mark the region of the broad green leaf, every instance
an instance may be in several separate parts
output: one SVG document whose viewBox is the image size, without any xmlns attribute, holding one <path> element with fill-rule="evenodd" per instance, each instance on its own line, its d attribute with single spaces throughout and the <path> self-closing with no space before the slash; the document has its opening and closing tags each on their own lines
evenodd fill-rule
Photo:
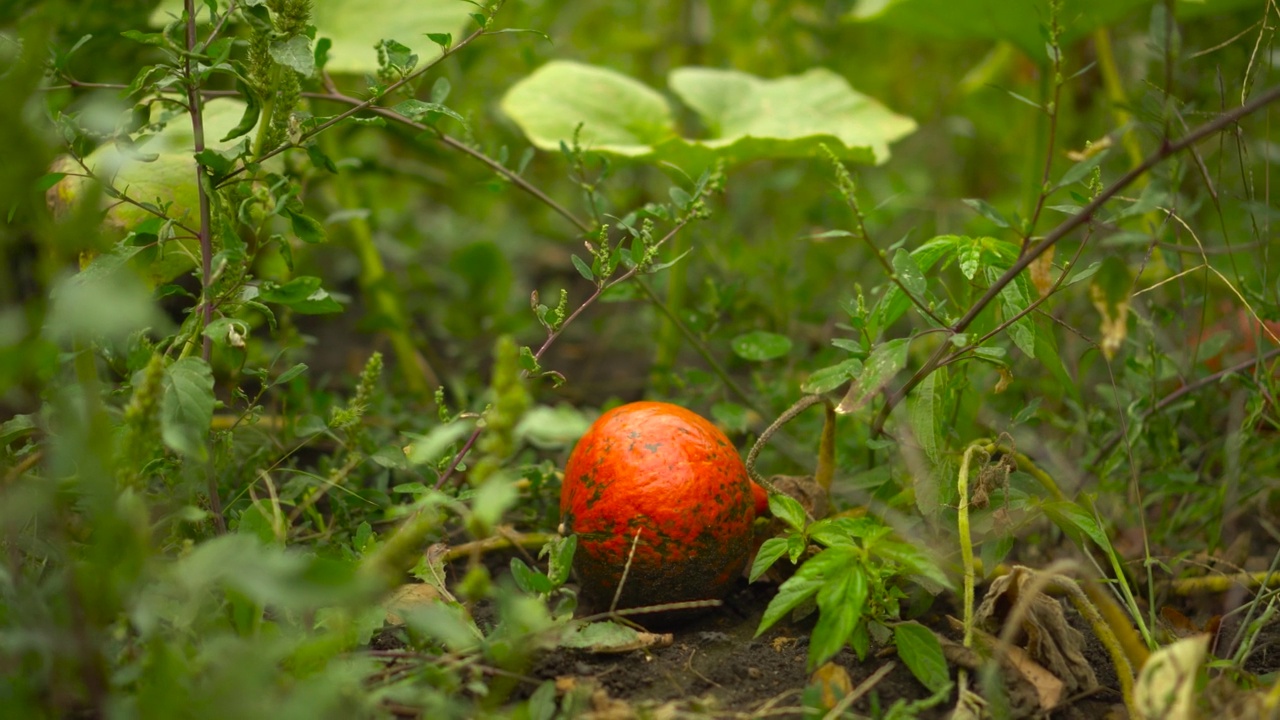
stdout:
<svg viewBox="0 0 1280 720">
<path fill-rule="evenodd" d="M 268 51 L 275 62 L 285 66 L 306 77 L 311 76 L 315 70 L 314 54 L 310 46 L 310 42 L 306 35 L 299 34 L 284 40 L 272 41 Z"/>
<path fill-rule="evenodd" d="M 165 369 L 164 395 L 161 408 L 161 424 L 162 438 L 167 446 L 182 455 L 203 458 L 205 454 L 205 441 L 211 426 L 215 403 L 213 374 L 209 366 L 203 359 L 189 356 L 176 361 Z"/>
<path fill-rule="evenodd" d="M 958 245 L 959 266 L 964 277 L 969 280 L 973 280 L 982 264 L 982 245 L 980 239 L 964 238 L 968 241 Z"/>
<path fill-rule="evenodd" d="M 824 68 L 814 68 L 797 75 L 767 79 L 732 70 L 685 66 L 671 71 L 668 80 L 672 91 L 698 115 L 713 137 L 697 143 L 713 151 L 715 156 L 732 163 L 767 157 L 804 157 L 814 155 L 824 142 L 838 157 L 863 163 L 879 163 L 889 159 L 888 144 L 915 131 L 915 121 L 893 113 L 878 102 L 853 90 L 844 77 Z"/>
<path fill-rule="evenodd" d="M 894 640 L 899 656 L 919 681 L 932 693 L 940 692 L 951 684 L 948 668 L 939 640 L 931 630 L 916 622 L 903 622 L 894 627 Z"/>
<path fill-rule="evenodd" d="M 874 543 L 873 553 L 882 558 L 897 563 L 910 572 L 927 579 L 944 588 L 953 589 L 953 583 L 941 569 L 936 560 L 932 558 L 922 550 L 913 545 L 893 540 L 881 539 Z"/>
<path fill-rule="evenodd" d="M 590 426 L 590 421 L 581 411 L 569 404 L 563 404 L 553 407 L 540 405 L 531 409 L 522 416 L 515 429 L 514 434 L 516 439 L 527 442 L 541 449 L 553 449 L 568 448 L 584 434 Z"/>
<path fill-rule="evenodd" d="M 807 658 L 807 666 L 810 672 L 838 653 L 844 646 L 861 617 L 860 609 L 856 609 L 849 604 L 841 604 L 819 612 L 819 617 L 810 635 L 810 642 Z"/>
<path fill-rule="evenodd" d="M 316 38 L 328 38 L 331 42 L 325 67 L 329 73 L 357 75 L 374 74 L 378 68 L 375 45 L 384 39 L 394 39 L 409 46 L 425 62 L 440 56 L 442 51 L 438 44 L 447 34 L 460 35 L 476 6 L 462 0 L 415 0 L 409 3 L 398 0 L 325 0 L 312 3 L 312 23 L 316 28 Z M 164 0 L 149 17 L 152 27 L 163 27 L 182 13 L 183 0 Z M 197 3 L 197 18 L 207 23 L 208 15 L 203 3 Z"/>
<path fill-rule="evenodd" d="M 771 493 L 768 499 L 770 511 L 774 517 L 783 520 L 788 526 L 797 531 L 803 531 L 808 514 L 796 499 L 782 493 Z"/>
<path fill-rule="evenodd" d="M 515 121 L 534 146 L 547 151 L 557 150 L 562 142 L 570 143 L 581 123 L 580 141 L 584 149 L 628 157 L 647 157 L 653 155 L 653 146 L 675 135 L 675 122 L 669 107 L 663 96 L 637 80 L 605 68 L 574 62 L 557 60 L 548 63 L 511 87 L 500 101 L 501 109 Z"/>
<path fill-rule="evenodd" d="M 1034 326 L 1028 316 L 1023 316 L 1009 326 L 1008 331 L 1015 345 L 1026 355 L 1031 358 L 1035 358 Z M 1028 304 L 1028 300 L 1023 288 L 1016 279 L 1001 288 L 1000 294 L 1005 318 L 1012 317 L 1026 308 Z M 995 266 L 986 266 L 986 273 L 988 282 L 993 283 L 1003 274 L 1003 270 Z"/>
<path fill-rule="evenodd" d="M 1111 555 L 1112 549 L 1110 541 L 1106 534 L 1093 515 L 1079 505 L 1069 500 L 1044 502 L 1041 506 L 1047 516 L 1067 534 L 1078 538 L 1082 536 L 1086 537 L 1097 545 L 1101 549 Z"/>
<path fill-rule="evenodd" d="M 342 306 L 321 287 L 321 279 L 313 276 L 301 276 L 280 285 L 271 286 L 260 290 L 258 299 L 264 302 L 282 305 L 302 314 L 320 314 L 341 312 Z"/>
<path fill-rule="evenodd" d="M 837 408 L 837 412 L 845 414 L 854 412 L 862 408 L 902 370 L 906 363 L 909 338 L 899 338 L 884 342 L 875 348 L 865 362 L 861 373 Z"/>
<path fill-rule="evenodd" d="M 810 394 L 822 394 L 835 389 L 862 371 L 862 362 L 855 358 L 850 358 L 835 365 L 820 369 L 812 373 L 801 386 L 802 393 Z"/>
<path fill-rule="evenodd" d="M 843 568 L 847 568 L 854 560 L 855 549 L 850 548 L 830 548 L 809 559 L 798 569 L 794 575 L 779 586 L 778 592 L 765 610 L 756 633 L 757 637 L 775 624 L 789 612 L 814 595 L 825 583 L 827 579 Z"/>
<path fill-rule="evenodd" d="M 749 573 L 749 582 L 754 582 L 787 552 L 787 542 L 785 538 L 776 537 L 765 540 L 758 550 Z"/>
<path fill-rule="evenodd" d="M 865 0 L 856 4 L 846 19 L 855 22 L 875 23 L 900 32 L 955 41 L 982 39 L 1007 41 L 1017 46 L 1038 63 L 1047 60 L 1044 36 L 1041 29 L 1049 20 L 1049 0 Z M 1107 26 L 1132 15 L 1141 8 L 1150 5 L 1153 0 L 1064 0 L 1060 20 L 1063 27 L 1063 41 L 1068 42 L 1080 38 L 1097 28 Z M 1178 0 L 1177 13 L 1180 20 L 1196 15 L 1221 12 L 1233 8 L 1256 4 L 1256 0 Z"/>
<path fill-rule="evenodd" d="M 888 156 L 888 144 L 915 130 L 914 120 L 890 112 L 877 102 L 852 90 L 842 76 L 818 67 L 798 75 L 768 80 L 736 71 L 696 67 L 678 68 L 669 75 L 670 89 L 697 113 L 712 135 L 707 138 L 679 138 L 672 113 L 661 94 L 631 78 L 604 68 L 565 61 L 552 61 L 512 87 L 501 102 L 503 110 L 517 123 L 536 147 L 551 151 L 572 140 L 576 128 L 582 123 L 582 142 L 585 149 L 634 159 L 669 163 L 685 169 L 707 167 L 719 160 L 732 164 L 763 158 L 806 157 L 817 155 L 824 144 L 843 159 L 866 163 L 883 162 Z"/>
<path fill-rule="evenodd" d="M 735 354 L 746 360 L 758 362 L 776 359 L 784 356 L 791 350 L 792 344 L 789 338 L 779 334 L 761 331 L 754 331 L 734 337 L 731 342 L 731 346 Z"/>
<path fill-rule="evenodd" d="M 910 421 L 915 438 L 930 461 L 936 463 L 939 459 L 937 422 L 935 416 L 937 401 L 935 390 L 939 371 L 935 371 L 920 382 L 908 397 L 908 406 Z"/>
<path fill-rule="evenodd" d="M 103 144 L 85 157 L 85 163 L 96 176 L 110 180 L 115 189 L 137 202 L 167 209 L 167 216 L 183 219 L 188 225 L 198 223 L 199 214 L 193 139 L 191 121 L 185 116 L 179 115 L 169 119 L 164 128 L 137 143 L 136 149 L 156 159 L 146 163 L 112 143 Z M 199 257 L 197 241 L 193 239 L 162 242 L 157 249 L 150 249 L 138 259 L 144 261 L 149 280 L 158 284 L 169 280 L 193 267 L 192 257 Z M 234 140 L 219 140 L 233 134 L 247 110 L 247 105 L 238 99 L 216 98 L 203 105 L 204 130 L 208 149 L 225 152 L 239 143 Z M 102 201 L 106 209 L 105 226 L 122 234 L 154 218 L 155 214 L 131 204 L 104 197 Z M 55 210 L 64 210 L 75 206 L 87 192 L 88 179 L 69 174 L 48 191 L 48 200 Z M 78 170 L 78 165 L 66 158 L 55 162 L 55 170 Z M 278 172 L 283 168 L 282 159 L 277 156 L 263 163 L 269 171 Z M 153 106 L 152 121 L 158 122 L 166 111 L 163 102 Z"/>
<path fill-rule="evenodd" d="M 892 265 L 899 280 L 908 292 L 918 299 L 922 299 L 927 289 L 927 284 L 921 270 L 910 253 L 903 248 L 899 248 L 895 253 L 892 260 Z"/>
</svg>

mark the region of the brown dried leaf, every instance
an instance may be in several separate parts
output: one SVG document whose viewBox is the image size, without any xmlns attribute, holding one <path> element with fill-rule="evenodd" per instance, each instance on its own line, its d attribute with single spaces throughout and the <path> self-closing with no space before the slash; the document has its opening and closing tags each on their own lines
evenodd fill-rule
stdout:
<svg viewBox="0 0 1280 720">
<path fill-rule="evenodd" d="M 1096 675 L 1083 654 L 1084 635 L 1068 624 L 1061 603 L 1039 591 L 1028 597 L 1024 597 L 1035 574 L 1016 567 L 1012 573 L 993 580 L 976 614 L 974 621 L 997 634 L 1019 603 L 1029 604 L 1020 625 L 1025 641 L 1026 649 L 1032 658 L 1063 680 L 1067 690 L 1072 693 L 1091 690 L 1097 687 Z"/>
<path fill-rule="evenodd" d="M 421 583 L 411 583 L 402 585 L 394 591 L 384 600 L 383 605 L 386 611 L 386 623 L 393 625 L 400 625 L 405 623 L 402 615 L 405 611 L 431 604 L 440 601 L 440 594 L 433 586 Z"/>
</svg>

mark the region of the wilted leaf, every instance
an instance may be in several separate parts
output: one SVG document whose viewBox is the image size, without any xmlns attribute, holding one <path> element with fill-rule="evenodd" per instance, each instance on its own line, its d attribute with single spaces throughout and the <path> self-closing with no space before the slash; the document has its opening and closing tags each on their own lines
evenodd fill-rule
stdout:
<svg viewBox="0 0 1280 720">
<path fill-rule="evenodd" d="M 441 598 L 439 592 L 430 585 L 422 583 L 409 583 L 400 586 L 385 599 L 382 604 L 386 611 L 386 623 L 393 625 L 400 625 L 405 623 L 401 613 L 430 604 L 440 602 Z"/>
<path fill-rule="evenodd" d="M 1104 354 L 1108 359 L 1112 358 L 1122 345 L 1127 335 L 1127 322 L 1132 286 L 1132 275 L 1123 260 L 1114 256 L 1108 256 L 1102 263 L 1090 286 L 1090 300 L 1101 316 L 1100 329 L 1102 336 L 1100 345 Z"/>
<path fill-rule="evenodd" d="M 588 623 L 574 628 L 563 635 L 560 640 L 560 647 L 579 649 L 594 653 L 618 653 L 641 649 L 668 646 L 673 642 L 673 635 L 669 633 L 658 634 L 640 631 L 609 621 Z"/>
<path fill-rule="evenodd" d="M 815 686 L 819 689 L 819 701 L 822 709 L 831 710 L 837 705 L 842 698 L 853 691 L 853 682 L 848 672 L 844 667 L 828 661 L 814 671 L 809 680 L 810 685 Z"/>
<path fill-rule="evenodd" d="M 1195 711 L 1194 692 L 1210 639 L 1208 633 L 1192 637 L 1185 638 L 1152 653 L 1143 666 L 1134 688 L 1134 704 L 1138 712 L 1144 720 L 1192 720 L 1199 716 Z"/>
</svg>

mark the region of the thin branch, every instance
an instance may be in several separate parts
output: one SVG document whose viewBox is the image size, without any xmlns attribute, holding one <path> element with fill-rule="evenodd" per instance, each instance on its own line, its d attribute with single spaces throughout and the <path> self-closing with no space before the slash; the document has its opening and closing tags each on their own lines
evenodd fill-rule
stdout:
<svg viewBox="0 0 1280 720">
<path fill-rule="evenodd" d="M 1269 360 L 1280 356 L 1280 348 L 1274 348 L 1268 352 L 1188 383 L 1169 393 L 1142 414 L 1141 421 L 1145 421 L 1186 396 L 1216 383 L 1229 376 L 1246 371 Z M 1124 433 L 1117 433 L 1103 446 L 1096 457 L 1095 463 L 1100 463 L 1111 453 L 1123 438 Z"/>
<path fill-rule="evenodd" d="M 212 264 L 213 250 L 212 246 L 210 201 L 204 186 L 205 166 L 197 159 L 196 166 L 196 186 L 198 198 L 200 223 L 198 232 L 201 254 L 201 277 L 202 287 L 200 308 L 202 316 L 202 325 L 207 328 L 212 320 L 213 305 L 211 300 Z M 197 30 L 195 12 L 195 0 L 184 0 L 186 19 L 186 47 L 188 51 L 184 60 L 184 75 L 193 133 L 193 149 L 197 156 L 205 149 L 204 127 L 198 78 L 193 71 L 192 54 L 197 42 Z M 226 524 L 223 515 L 216 474 L 211 465 L 208 469 L 208 495 L 216 529 L 221 535 L 226 533 Z M 212 338 L 204 334 L 201 357 L 207 362 L 211 359 Z"/>
<path fill-rule="evenodd" d="M 1165 141 L 1160 148 L 1105 189 L 1077 213 L 1062 222 L 1037 243 L 1029 248 L 1012 266 L 995 281 L 965 315 L 950 328 L 952 334 L 962 333 L 998 295 L 1002 290 L 1043 253 L 1081 226 L 1090 221 L 1106 202 L 1145 173 L 1165 160 L 1204 139 L 1236 123 L 1243 118 L 1280 99 L 1280 86 L 1274 86 L 1256 96 L 1252 101 L 1219 115 L 1173 142 Z M 942 343 L 928 360 L 900 389 L 886 397 L 886 402 L 874 419 L 871 427 L 872 437 L 880 435 L 889 415 L 914 387 L 940 366 L 947 353 L 948 343 Z"/>
<path fill-rule="evenodd" d="M 351 107 L 347 110 L 331 118 L 301 135 L 297 141 L 286 143 L 265 152 L 254 160 L 261 162 L 288 149 L 299 146 L 318 134 L 364 110 L 377 108 L 377 102 L 417 79 L 432 69 L 438 64 L 486 33 L 485 28 L 478 28 L 454 45 L 443 50 L 441 55 L 389 85 L 380 93 Z M 221 187 L 246 170 L 248 165 L 242 165 L 230 172 L 219 181 L 217 187 Z M 491 10 L 490 18 L 501 7 L 502 2 L 498 2 Z"/>
</svg>

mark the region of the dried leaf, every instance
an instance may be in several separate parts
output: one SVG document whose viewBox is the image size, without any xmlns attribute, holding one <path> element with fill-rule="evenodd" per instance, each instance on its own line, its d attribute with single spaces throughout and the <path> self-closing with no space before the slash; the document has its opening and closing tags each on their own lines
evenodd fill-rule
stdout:
<svg viewBox="0 0 1280 720">
<path fill-rule="evenodd" d="M 1152 720 L 1190 720 L 1195 717 L 1194 692 L 1197 678 L 1207 650 L 1209 638 L 1207 634 L 1184 639 L 1160 649 L 1151 655 L 1143 667 L 1134 689 L 1134 705 L 1142 718 Z"/>
<path fill-rule="evenodd" d="M 402 585 L 391 594 L 383 603 L 386 613 L 386 620 L 389 625 L 400 625 L 405 623 L 402 614 L 406 611 L 440 601 L 440 595 L 436 588 L 424 583 L 411 583 Z"/>
<path fill-rule="evenodd" d="M 842 698 L 853 690 L 853 684 L 850 676 L 845 668 L 832 662 L 827 662 L 818 668 L 810 678 L 810 684 L 818 687 L 820 692 L 820 702 L 823 709 L 830 710 L 836 706 Z"/>
<path fill-rule="evenodd" d="M 1035 574 L 1015 567 L 1014 571 L 993 581 L 975 615 L 975 622 L 997 633 L 1019 603 L 1029 604 L 1021 623 L 1027 650 L 1031 657 L 1063 681 L 1067 690 L 1072 693 L 1088 691 L 1097 687 L 1096 675 L 1083 654 L 1084 635 L 1068 624 L 1061 605 L 1058 601 L 1040 592 L 1029 598 L 1023 596 Z"/>
<path fill-rule="evenodd" d="M 1029 270 L 1032 282 L 1040 297 L 1046 296 L 1053 283 L 1052 271 L 1055 246 L 1050 246 L 1047 250 L 1031 263 Z"/>
</svg>

